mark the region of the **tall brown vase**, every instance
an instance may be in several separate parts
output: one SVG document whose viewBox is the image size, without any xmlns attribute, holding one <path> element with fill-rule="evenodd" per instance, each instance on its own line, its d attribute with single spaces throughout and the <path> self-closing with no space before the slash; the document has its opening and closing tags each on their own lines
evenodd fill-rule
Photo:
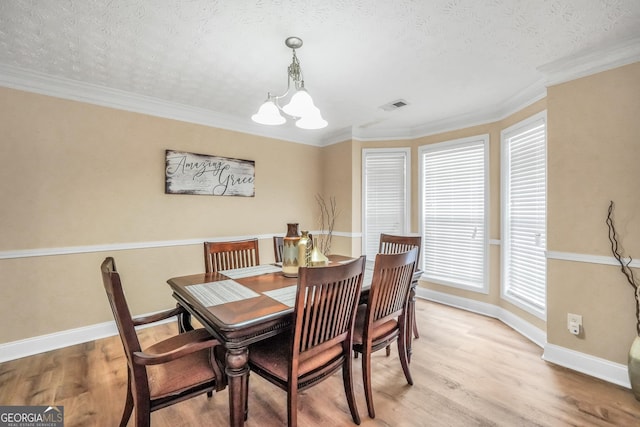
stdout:
<svg viewBox="0 0 640 427">
<path fill-rule="evenodd" d="M 634 340 L 630 349 L 628 359 L 628 371 L 632 390 L 636 400 L 640 401 L 640 336 L 637 336 Z"/>
<path fill-rule="evenodd" d="M 287 235 L 283 238 L 282 268 L 283 274 L 287 277 L 297 277 L 299 264 L 298 259 L 298 244 L 300 237 L 298 230 L 298 223 L 287 223 Z"/>
</svg>

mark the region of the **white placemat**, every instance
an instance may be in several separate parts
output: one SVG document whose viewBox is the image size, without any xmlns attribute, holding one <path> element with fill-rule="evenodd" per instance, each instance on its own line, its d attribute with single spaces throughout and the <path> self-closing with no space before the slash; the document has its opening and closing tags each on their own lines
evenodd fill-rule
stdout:
<svg viewBox="0 0 640 427">
<path fill-rule="evenodd" d="M 296 295 L 297 285 L 295 285 L 273 290 L 264 292 L 263 294 L 289 307 L 294 307 Z"/>
<path fill-rule="evenodd" d="M 259 296 L 259 294 L 233 280 L 223 280 L 214 282 L 186 286 L 186 289 L 201 303 L 205 306 L 214 306 L 230 302 L 234 302 Z"/>
<path fill-rule="evenodd" d="M 259 265 L 257 266 L 247 267 L 243 268 L 227 270 L 222 270 L 218 272 L 232 279 L 236 279 L 278 272 L 282 271 L 280 267 L 272 265 Z"/>
</svg>

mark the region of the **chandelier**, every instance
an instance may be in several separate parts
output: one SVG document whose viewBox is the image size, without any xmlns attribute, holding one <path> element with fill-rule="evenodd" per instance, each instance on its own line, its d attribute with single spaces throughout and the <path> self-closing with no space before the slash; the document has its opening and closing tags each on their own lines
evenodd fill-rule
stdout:
<svg viewBox="0 0 640 427">
<path fill-rule="evenodd" d="M 279 113 L 282 112 L 295 120 L 295 124 L 298 128 L 307 129 L 320 129 L 326 127 L 328 123 L 322 117 L 319 109 L 315 106 L 311 97 L 305 88 L 303 75 L 299 60 L 296 55 L 296 50 L 303 45 L 303 41 L 297 37 L 288 37 L 285 41 L 286 46 L 292 49 L 293 55 L 292 62 L 288 68 L 288 80 L 287 89 L 285 93 L 281 95 L 274 95 L 268 91 L 267 99 L 260 107 L 257 113 L 251 117 L 254 122 L 265 125 L 279 125 L 285 123 L 286 119 Z M 295 92 L 292 96 L 288 104 L 281 107 L 279 101 L 287 96 L 290 92 L 292 88 L 292 81 Z"/>
</svg>

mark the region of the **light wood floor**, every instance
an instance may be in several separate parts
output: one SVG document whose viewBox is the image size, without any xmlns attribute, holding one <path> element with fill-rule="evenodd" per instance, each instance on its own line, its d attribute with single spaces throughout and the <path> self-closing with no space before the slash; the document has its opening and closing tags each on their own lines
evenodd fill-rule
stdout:
<svg viewBox="0 0 640 427">
<path fill-rule="evenodd" d="M 417 301 L 417 314 L 421 338 L 415 341 L 411 368 L 415 386 L 406 385 L 395 349 L 388 359 L 382 350 L 374 355 L 374 397 L 377 419 L 368 419 L 362 386 L 360 359 L 354 360 L 356 395 L 362 426 L 640 426 L 640 405 L 629 390 L 544 362 L 541 358 L 541 349 L 496 320 L 426 301 Z M 125 398 L 126 370 L 121 344 L 117 336 L 0 364 L 0 405 L 64 405 L 66 426 L 117 426 Z M 299 425 L 304 426 L 333 426 L 352 425 L 342 386 L 340 373 L 303 393 L 299 399 Z M 204 395 L 152 413 L 152 424 L 157 427 L 194 426 L 223 426 L 228 424 L 228 395 L 226 389 L 209 399 Z M 286 424 L 286 394 L 257 376 L 252 375 L 250 383 L 248 427 L 282 426 Z M 140 331 L 143 344 L 174 333 L 177 326 L 168 324 Z"/>
</svg>

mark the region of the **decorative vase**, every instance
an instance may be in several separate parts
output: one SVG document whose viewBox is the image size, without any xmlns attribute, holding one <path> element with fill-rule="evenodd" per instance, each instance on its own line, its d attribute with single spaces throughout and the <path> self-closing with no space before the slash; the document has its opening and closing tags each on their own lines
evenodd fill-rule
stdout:
<svg viewBox="0 0 640 427">
<path fill-rule="evenodd" d="M 283 238 L 282 268 L 283 274 L 287 277 L 297 277 L 299 264 L 298 259 L 298 243 L 300 239 L 297 223 L 287 223 L 287 235 Z"/>
<path fill-rule="evenodd" d="M 629 352 L 628 361 L 628 372 L 632 390 L 636 400 L 640 401 L 640 336 L 637 336 L 634 340 L 632 344 Z"/>
<path fill-rule="evenodd" d="M 298 261 L 299 267 L 307 267 L 311 265 L 310 260 L 311 262 L 311 240 L 309 236 L 309 231 L 302 231 L 302 235 L 298 243 Z"/>
<path fill-rule="evenodd" d="M 328 265 L 328 259 L 322 252 L 318 247 L 319 246 L 315 245 L 314 246 L 311 252 L 310 261 L 310 266 L 324 266 Z"/>
</svg>

